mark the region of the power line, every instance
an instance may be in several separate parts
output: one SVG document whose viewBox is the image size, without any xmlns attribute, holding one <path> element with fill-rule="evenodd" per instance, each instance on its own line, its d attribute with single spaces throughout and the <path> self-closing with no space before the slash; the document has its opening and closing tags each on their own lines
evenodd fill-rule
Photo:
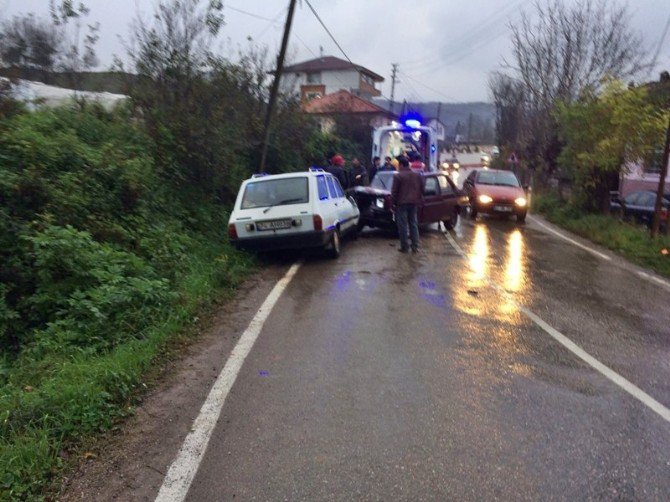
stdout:
<svg viewBox="0 0 670 502">
<path fill-rule="evenodd" d="M 670 14 L 669 16 L 664 29 L 658 45 L 653 57 L 650 68 L 650 71 L 653 71 L 653 69 L 656 65 L 656 63 L 666 37 L 670 28 Z"/>
<path fill-rule="evenodd" d="M 244 14 L 248 16 L 267 21 L 275 22 L 276 20 L 252 13 L 252 12 L 247 11 L 234 7 L 227 5 L 223 8 L 231 10 Z M 282 12 L 285 10 L 287 9 L 283 9 Z"/>
<path fill-rule="evenodd" d="M 280 16 L 285 13 L 288 8 L 289 7 L 286 7 L 279 11 L 276 16 L 272 19 L 270 21 L 266 26 L 255 38 L 255 40 L 260 40 L 267 32 L 271 27 L 280 25 L 279 21 L 278 21 Z"/>
<path fill-rule="evenodd" d="M 484 40 L 490 39 L 490 31 L 497 26 L 501 26 L 503 30 L 501 34 L 507 31 L 507 24 L 499 22 L 502 17 L 515 10 L 528 0 L 521 0 L 516 3 L 503 8 L 502 12 L 497 12 L 494 19 L 491 22 L 486 20 L 477 27 L 468 31 L 465 35 L 457 38 L 458 42 L 455 47 L 450 48 L 446 46 L 442 48 L 442 52 L 449 51 L 452 58 L 455 54 L 458 57 L 463 54 L 472 54 L 472 45 L 484 38 Z M 430 57 L 402 63 L 404 67 L 408 67 L 414 71 L 426 69 L 440 62 L 443 58 L 440 56 L 430 56 Z M 483 44 L 478 44 L 479 48 Z"/>
<path fill-rule="evenodd" d="M 403 73 L 403 76 L 413 81 L 427 89 L 450 100 L 451 101 L 457 101 L 457 99 L 452 96 L 447 95 L 425 84 L 419 80 L 414 78 L 410 76 L 406 73 Z"/>
<path fill-rule="evenodd" d="M 416 89 L 411 83 L 410 81 L 404 79 L 403 83 L 410 91 L 409 97 L 412 98 L 413 95 L 414 97 L 413 101 L 415 100 L 419 102 L 423 101 L 421 96 L 420 95 L 420 94 Z M 400 73 L 404 76 L 409 76 L 402 72 Z"/>
<path fill-rule="evenodd" d="M 470 50 L 463 52 L 459 54 L 455 54 L 441 61 L 437 62 L 433 65 L 425 68 L 416 73 L 417 76 L 422 76 L 435 71 L 435 66 L 443 68 L 454 65 L 479 50 L 489 45 L 498 39 L 506 33 L 506 31 L 502 31 L 488 38 L 484 39 L 478 44 L 473 45 Z"/>
<path fill-rule="evenodd" d="M 309 0 L 305 0 L 305 2 L 319 22 L 335 44 L 345 57 L 352 65 L 356 66 L 346 53 L 327 27 L 311 4 Z"/>
</svg>

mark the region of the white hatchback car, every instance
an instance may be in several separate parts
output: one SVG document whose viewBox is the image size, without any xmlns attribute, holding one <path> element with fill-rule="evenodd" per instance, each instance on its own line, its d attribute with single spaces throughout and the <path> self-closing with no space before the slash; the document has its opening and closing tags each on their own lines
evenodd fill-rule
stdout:
<svg viewBox="0 0 670 502">
<path fill-rule="evenodd" d="M 290 173 L 275 175 L 257 174 L 242 183 L 228 224 L 228 234 L 232 243 L 239 248 L 258 251 L 305 248 L 323 248 L 334 258 L 339 257 L 342 237 L 357 232 L 360 213 L 354 199 L 346 196 L 337 179 L 322 169 L 312 168 L 305 172 Z"/>
</svg>

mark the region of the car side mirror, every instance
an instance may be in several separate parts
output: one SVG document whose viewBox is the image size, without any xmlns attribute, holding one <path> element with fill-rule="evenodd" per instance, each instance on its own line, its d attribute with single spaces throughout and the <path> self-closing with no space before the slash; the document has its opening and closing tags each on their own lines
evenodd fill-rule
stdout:
<svg viewBox="0 0 670 502">
<path fill-rule="evenodd" d="M 529 191 L 530 189 L 530 185 L 528 184 L 523 185 L 522 187 L 524 191 Z"/>
</svg>

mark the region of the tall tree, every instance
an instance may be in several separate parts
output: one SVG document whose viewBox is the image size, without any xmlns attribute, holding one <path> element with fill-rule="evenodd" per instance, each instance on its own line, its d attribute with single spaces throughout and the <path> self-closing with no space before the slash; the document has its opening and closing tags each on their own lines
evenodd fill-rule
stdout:
<svg viewBox="0 0 670 502">
<path fill-rule="evenodd" d="M 51 23 L 37 17 L 33 13 L 22 16 L 16 16 L 0 25 L 0 57 L 2 66 L 20 68 L 26 70 L 28 74 L 42 75 L 53 70 L 56 64 L 63 45 L 62 33 Z"/>
<path fill-rule="evenodd" d="M 497 140 L 498 144 L 508 146 L 515 150 L 520 149 L 524 141 L 523 136 L 523 129 L 525 98 L 524 88 L 521 82 L 503 73 L 495 72 L 489 76 L 489 87 L 495 107 Z"/>
<path fill-rule="evenodd" d="M 597 93 L 606 77 L 625 79 L 635 76 L 646 64 L 646 53 L 640 37 L 630 26 L 630 15 L 626 6 L 612 1 L 600 0 L 581 0 L 568 4 L 561 0 L 554 0 L 547 4 L 536 1 L 533 14 L 523 13 L 519 22 L 510 26 L 513 58 L 504 64 L 510 76 L 521 84 L 524 96 L 524 123 L 527 139 L 525 157 L 534 157 L 550 174 L 555 169 L 557 157 L 561 147 L 553 110 L 557 102 L 571 103 L 587 90 Z"/>
<path fill-rule="evenodd" d="M 83 3 L 75 4 L 74 0 L 50 0 L 50 10 L 53 23 L 61 32 L 63 39 L 63 46 L 59 60 L 58 69 L 69 74 L 72 86 L 77 90 L 80 86 L 81 79 L 80 72 L 96 67 L 98 63 L 95 46 L 99 38 L 99 23 L 88 24 L 85 33 L 83 25 L 91 10 Z"/>
</svg>

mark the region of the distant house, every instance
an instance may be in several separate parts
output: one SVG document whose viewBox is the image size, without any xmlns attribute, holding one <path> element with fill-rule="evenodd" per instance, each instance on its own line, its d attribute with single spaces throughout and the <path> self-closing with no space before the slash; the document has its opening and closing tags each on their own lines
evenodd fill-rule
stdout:
<svg viewBox="0 0 670 502">
<path fill-rule="evenodd" d="M 624 196 L 634 191 L 647 190 L 656 191 L 658 188 L 662 163 L 662 149 L 658 149 L 655 153 L 653 160 L 647 164 L 641 163 L 631 163 L 626 165 L 626 169 L 622 173 L 620 180 L 619 192 Z M 670 177 L 667 177 L 665 183 L 664 193 L 670 193 Z"/>
<path fill-rule="evenodd" d="M 329 132 L 334 129 L 337 118 L 346 117 L 357 119 L 371 127 L 378 127 L 390 124 L 397 119 L 396 115 L 346 90 L 340 90 L 336 92 L 309 100 L 303 103 L 303 109 L 306 113 L 318 116 L 323 132 Z"/>
<path fill-rule="evenodd" d="M 659 145 L 652 156 L 647 162 L 629 163 L 625 165 L 620 176 L 619 191 L 623 196 L 635 191 L 644 190 L 657 190 L 660 178 L 664 145 Z M 667 109 L 670 105 L 670 73 L 664 71 L 661 75 L 660 82 L 651 82 L 645 85 L 649 91 L 650 97 L 655 105 L 662 109 Z M 670 193 L 670 177 L 668 177 L 665 182 L 664 193 Z M 670 169 L 670 162 L 668 166 Z"/>
<path fill-rule="evenodd" d="M 369 69 L 332 56 L 325 56 L 285 67 L 282 74 L 281 84 L 283 92 L 287 94 L 298 93 L 303 102 L 316 98 L 323 97 L 341 90 L 345 90 L 354 95 L 368 100 L 381 95 L 381 91 L 375 86 L 379 83 L 384 82 L 384 78 Z"/>
</svg>

